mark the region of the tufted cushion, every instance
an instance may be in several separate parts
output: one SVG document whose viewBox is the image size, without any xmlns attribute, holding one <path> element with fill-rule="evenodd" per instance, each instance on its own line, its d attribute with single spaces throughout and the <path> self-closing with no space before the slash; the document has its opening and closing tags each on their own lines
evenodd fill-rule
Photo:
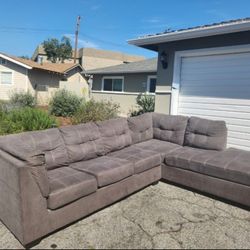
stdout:
<svg viewBox="0 0 250 250">
<path fill-rule="evenodd" d="M 154 138 L 157 139 L 170 142 L 181 145 L 183 145 L 185 132 L 187 123 L 188 117 L 183 116 L 179 116 L 167 115 L 157 113 L 153 113 L 153 128 Z"/>
<path fill-rule="evenodd" d="M 118 151 L 109 154 L 107 155 L 115 159 L 123 159 L 132 163 L 133 163 L 134 167 L 134 173 L 137 174 L 143 172 L 160 165 L 161 163 L 161 155 L 157 152 L 156 152 L 149 150 L 145 150 L 140 148 L 133 145 L 133 146 L 128 147 Z"/>
<path fill-rule="evenodd" d="M 119 119 L 115 119 L 107 120 L 108 121 L 97 122 L 98 128 L 99 126 L 99 131 L 101 135 L 100 145 L 102 146 L 104 150 L 104 154 L 106 154 L 109 152 L 115 151 L 123 148 L 130 145 L 132 143 L 132 139 L 130 133 L 128 125 L 127 120 L 126 118 L 117 118 Z"/>
<path fill-rule="evenodd" d="M 97 190 L 97 182 L 95 177 L 89 174 L 73 169 L 69 167 L 60 168 L 48 171 L 51 192 L 47 200 L 48 208 L 52 209 L 56 209 L 72 202 L 82 197 L 89 195 Z"/>
<path fill-rule="evenodd" d="M 227 142 L 227 132 L 226 123 L 223 121 L 217 121 L 204 119 L 196 117 L 193 117 L 189 118 L 186 132 L 185 137 L 185 145 L 199 148 L 215 150 L 223 150 L 226 148 Z"/>
<path fill-rule="evenodd" d="M 18 134 L 9 135 L 0 137 L 0 149 L 12 155 L 17 158 L 28 161 L 31 157 L 35 155 L 39 152 L 45 156 L 45 161 L 47 169 L 51 169 L 66 165 L 67 165 L 68 161 L 67 153 L 65 145 L 63 140 L 58 129 L 54 128 L 53 129 L 49 129 L 41 131 L 26 132 Z"/>
<path fill-rule="evenodd" d="M 91 122 L 89 123 L 76 125 L 72 126 L 68 126 L 60 128 L 61 133 L 66 145 L 67 150 L 69 158 L 69 160 L 71 163 L 84 160 L 95 158 L 102 154 L 103 151 L 103 147 L 99 144 L 98 140 L 100 140 L 100 135 L 98 127 L 95 123 Z"/>
<path fill-rule="evenodd" d="M 128 124 L 130 131 L 132 139 L 132 142 L 133 144 L 141 142 L 152 139 L 153 138 L 152 113 L 147 113 L 134 117 L 132 117 L 128 118 Z"/>
<path fill-rule="evenodd" d="M 98 186 L 101 187 L 112 184 L 130 176 L 134 174 L 134 168 L 132 163 L 128 161 L 121 159 L 114 159 L 110 157 L 104 156 L 95 159 L 91 159 L 91 160 L 74 163 L 70 165 L 71 168 L 90 174 L 94 176 L 97 180 Z"/>
<path fill-rule="evenodd" d="M 250 155 L 249 151 L 239 150 L 241 149 L 230 148 L 223 151 L 199 149 L 190 147 L 184 147 L 178 149 L 174 152 L 167 155 L 165 159 L 165 163 L 169 166 L 186 169 L 206 175 L 215 177 L 238 183 L 245 185 L 250 185 L 250 168 L 249 164 L 250 160 Z"/>
</svg>

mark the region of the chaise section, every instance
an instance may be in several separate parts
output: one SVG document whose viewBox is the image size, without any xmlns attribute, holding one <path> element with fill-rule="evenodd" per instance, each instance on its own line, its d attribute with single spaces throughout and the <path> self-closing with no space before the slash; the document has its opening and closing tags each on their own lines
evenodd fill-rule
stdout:
<svg viewBox="0 0 250 250">
<path fill-rule="evenodd" d="M 182 147 L 176 144 L 165 141 L 163 141 L 156 139 L 153 139 L 139 143 L 132 145 L 143 150 L 150 150 L 161 154 L 162 162 L 163 162 L 167 154 L 168 154 L 174 151 L 179 148 L 181 148 Z"/>
<path fill-rule="evenodd" d="M 87 195 L 91 194 L 97 190 L 97 182 L 94 176 L 80 171 L 78 171 L 69 167 L 62 167 L 52 170 L 48 171 L 50 186 L 51 191 L 47 201 L 49 209 L 56 209 Z"/>
<path fill-rule="evenodd" d="M 250 185 L 250 152 L 233 148 L 230 148 L 224 151 L 205 150 L 188 147 L 184 147 L 166 156 L 165 163 L 169 166 L 189 170 L 203 174 L 209 176 L 211 176 L 245 185 Z"/>
<path fill-rule="evenodd" d="M 87 173 L 92 175 L 96 178 L 98 183 L 98 187 L 103 187 L 119 181 L 130 176 L 134 174 L 134 170 L 133 165 L 132 163 L 126 160 L 122 159 L 116 159 L 109 157 L 105 156 L 94 159 L 75 163 L 74 163 L 70 165 L 71 168 L 82 172 L 83 173 Z"/>
<path fill-rule="evenodd" d="M 159 166 L 161 163 L 161 155 L 158 153 L 153 151 L 140 149 L 134 146 L 131 146 L 124 149 L 109 154 L 108 156 L 109 156 L 115 159 L 124 159 L 128 161 L 133 163 L 134 167 L 134 173 L 137 174 L 150 169 L 154 167 Z"/>
</svg>

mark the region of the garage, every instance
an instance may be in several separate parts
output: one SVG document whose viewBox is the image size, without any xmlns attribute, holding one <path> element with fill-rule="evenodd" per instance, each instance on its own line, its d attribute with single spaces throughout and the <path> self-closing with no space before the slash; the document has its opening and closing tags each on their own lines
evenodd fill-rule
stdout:
<svg viewBox="0 0 250 250">
<path fill-rule="evenodd" d="M 250 18 L 243 18 L 241 19 L 231 20 L 174 30 L 169 30 L 137 38 L 129 41 L 129 43 L 147 49 L 158 52 L 157 82 L 156 86 L 155 107 L 155 112 L 177 115 L 196 116 L 209 119 L 222 120 L 226 121 L 229 130 L 228 143 L 228 147 L 235 147 L 247 150 L 250 150 Z"/>
<path fill-rule="evenodd" d="M 181 52 L 176 52 L 175 76 L 174 87 L 176 92 L 173 96 L 173 112 L 182 115 L 193 116 L 197 116 L 209 119 L 222 120 L 226 121 L 229 130 L 228 143 L 228 147 L 235 147 L 250 150 L 250 46 L 235 46 L 235 47 L 204 50 L 205 49 Z"/>
</svg>

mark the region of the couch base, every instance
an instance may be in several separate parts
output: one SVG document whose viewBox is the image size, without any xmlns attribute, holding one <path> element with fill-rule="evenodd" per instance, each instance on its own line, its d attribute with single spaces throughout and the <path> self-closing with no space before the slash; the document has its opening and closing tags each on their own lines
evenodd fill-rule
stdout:
<svg viewBox="0 0 250 250">
<path fill-rule="evenodd" d="M 221 179 L 206 175 L 204 175 L 191 171 L 169 166 L 162 164 L 162 179 L 168 181 L 198 190 L 199 191 L 214 195 L 221 198 L 240 204 L 247 207 L 250 207 L 250 187 L 248 186 L 236 183 Z"/>
<path fill-rule="evenodd" d="M 135 192 L 160 180 L 161 178 L 161 165 L 153 168 L 142 173 L 131 176 L 123 180 L 118 182 L 99 189 L 96 192 L 82 198 L 65 206 L 55 210 L 48 210 L 48 216 L 45 218 L 41 218 L 44 220 L 48 220 L 50 227 L 47 231 L 47 235 L 74 222 L 87 216 L 101 209 L 118 201 Z M 41 235 L 35 239 L 31 239 L 29 242 L 21 242 L 25 246 L 36 244 L 35 241 L 40 240 L 38 239 L 47 236 L 45 235 Z"/>
</svg>

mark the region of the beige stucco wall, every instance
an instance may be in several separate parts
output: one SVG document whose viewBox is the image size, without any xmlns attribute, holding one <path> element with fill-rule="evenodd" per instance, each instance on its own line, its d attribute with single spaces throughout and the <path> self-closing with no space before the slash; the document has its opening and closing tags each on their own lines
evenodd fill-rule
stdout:
<svg viewBox="0 0 250 250">
<path fill-rule="evenodd" d="M 72 70 L 67 79 L 67 81 L 60 81 L 59 86 L 59 88 L 63 88 L 68 90 L 79 96 L 85 98 L 87 101 L 89 98 L 89 86 L 87 81 L 80 72 L 76 69 L 74 70 Z"/>
<path fill-rule="evenodd" d="M 90 70 L 98 68 L 102 68 L 110 66 L 118 65 L 123 63 L 123 61 L 121 60 L 115 60 L 111 58 L 100 58 L 96 57 L 84 56 L 82 59 L 82 65 L 85 70 Z"/>
<path fill-rule="evenodd" d="M 101 92 L 103 93 L 97 92 L 92 92 L 91 97 L 95 100 L 99 101 L 104 100 L 108 100 L 119 104 L 120 106 L 121 115 L 124 116 L 128 116 L 128 115 L 131 110 L 135 110 L 137 106 L 136 105 L 136 100 L 137 94 L 121 93 L 109 93 Z"/>
<path fill-rule="evenodd" d="M 11 62 L 9 61 L 8 60 L 6 65 L 0 65 L 0 73 L 3 72 L 12 72 L 12 83 L 11 85 L 5 84 L 1 84 L 1 81 L 0 84 L 0 100 L 9 100 L 10 94 L 16 91 L 27 91 L 28 86 L 27 69 Z M 0 76 L 1 78 L 1 74 Z"/>
</svg>

